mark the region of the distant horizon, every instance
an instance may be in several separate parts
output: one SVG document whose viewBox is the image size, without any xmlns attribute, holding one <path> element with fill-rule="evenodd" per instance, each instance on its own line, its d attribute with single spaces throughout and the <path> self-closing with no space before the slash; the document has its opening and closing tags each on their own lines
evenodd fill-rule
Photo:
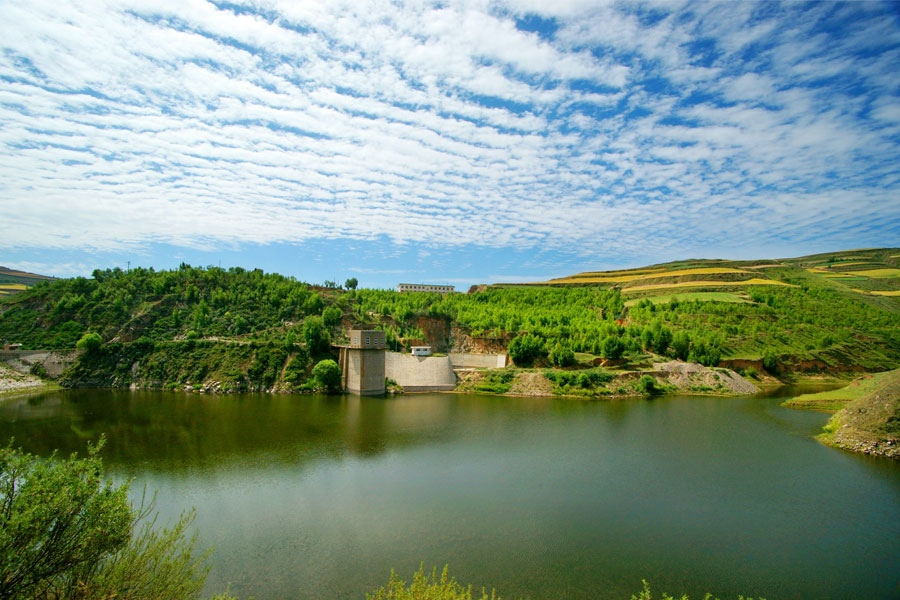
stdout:
<svg viewBox="0 0 900 600">
<path fill-rule="evenodd" d="M 818 254 L 841 248 L 895 246 L 900 238 L 900 86 L 900 13 L 893 2 L 672 1 L 470 0 L 287 2 L 283 0 L 165 2 L 0 3 L 0 257 L 14 268 L 57 276 L 89 275 L 94 268 L 137 266 L 171 269 L 183 263 L 261 268 L 312 282 L 357 280 L 366 287 L 388 288 L 402 281 L 455 285 L 548 280 L 582 270 L 624 269 L 700 256 L 743 261 Z"/>
<path fill-rule="evenodd" d="M 678 258 L 661 262 L 636 265 L 628 267 L 603 269 L 583 268 L 544 279 L 527 280 L 479 281 L 460 285 L 439 281 L 398 281 L 384 285 L 367 285 L 356 276 L 359 289 L 396 289 L 399 284 L 452 285 L 459 292 L 464 292 L 473 286 L 482 285 L 542 283 L 555 279 L 591 272 L 607 272 L 624 271 L 664 265 L 672 263 L 698 261 L 752 262 L 761 261 L 795 260 L 832 254 L 836 255 L 855 252 L 896 250 L 900 253 L 900 247 L 863 247 L 825 251 L 792 256 L 764 257 L 755 257 L 743 259 L 732 259 L 720 257 L 703 257 L 699 256 Z M 355 276 L 338 279 L 311 280 L 297 273 L 290 273 L 250 266 L 225 264 L 196 264 L 189 261 L 180 261 L 195 268 L 219 268 L 226 270 L 237 268 L 248 270 L 261 269 L 266 273 L 292 277 L 299 282 L 313 286 L 324 287 L 326 280 L 335 283 L 337 287 L 344 288 L 346 281 Z M 139 268 L 152 269 L 156 271 L 177 270 L 181 263 L 171 267 L 159 267 L 152 265 L 125 264 L 125 266 L 115 265 L 97 266 L 88 273 L 64 276 L 60 276 L 9 267 L 5 264 L 0 264 L 0 269 L 41 277 L 68 278 L 80 276 L 90 278 L 94 270 L 114 270 L 118 267 L 123 271 Z"/>
</svg>

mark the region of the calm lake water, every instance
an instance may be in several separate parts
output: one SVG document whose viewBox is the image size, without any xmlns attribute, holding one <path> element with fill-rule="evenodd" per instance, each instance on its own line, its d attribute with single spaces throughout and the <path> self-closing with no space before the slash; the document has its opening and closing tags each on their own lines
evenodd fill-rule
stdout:
<svg viewBox="0 0 900 600">
<path fill-rule="evenodd" d="M 136 497 L 144 486 L 158 493 L 158 510 L 165 521 L 194 506 L 201 547 L 215 546 L 208 592 L 222 591 L 229 582 L 233 594 L 265 600 L 279 598 L 359 599 L 386 582 L 392 568 L 407 579 L 423 562 L 426 568 L 447 566 L 460 583 L 496 589 L 504 598 L 626 600 L 648 579 L 655 590 L 701 598 L 706 590 L 723 598 L 746 594 L 770 598 L 900 598 L 900 463 L 858 456 L 821 446 L 812 439 L 828 415 L 782 409 L 777 398 L 674 397 L 659 399 L 592 402 L 457 395 L 414 395 L 375 399 L 292 396 L 213 396 L 103 391 L 68 391 L 0 403 L 0 437 L 37 454 L 84 452 L 86 442 L 106 433 L 105 465 L 114 479 L 132 478 Z"/>
</svg>

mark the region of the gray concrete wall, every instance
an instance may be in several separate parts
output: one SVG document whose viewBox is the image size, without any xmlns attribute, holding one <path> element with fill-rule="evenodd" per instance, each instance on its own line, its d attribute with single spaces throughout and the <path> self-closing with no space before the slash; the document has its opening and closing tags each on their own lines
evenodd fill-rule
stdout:
<svg viewBox="0 0 900 600">
<path fill-rule="evenodd" d="M 385 351 L 380 349 L 376 350 L 371 350 L 348 348 L 341 348 L 341 365 L 346 389 L 350 392 L 361 395 L 379 395 L 385 393 Z"/>
<path fill-rule="evenodd" d="M 36 350 L 0 351 L 0 360 L 21 373 L 29 373 L 34 364 L 39 363 L 43 365 L 47 374 L 51 378 L 58 378 L 67 367 L 74 363 L 77 356 L 77 351 L 73 350 L 44 351 Z"/>
<path fill-rule="evenodd" d="M 395 381 L 407 391 L 446 391 L 455 389 L 456 383 L 456 377 L 453 371 L 453 366 L 448 356 L 435 356 L 421 357 L 403 353 L 387 352 L 385 356 L 385 376 Z"/>
<path fill-rule="evenodd" d="M 507 366 L 508 362 L 506 354 L 481 354 L 459 353 L 450 353 L 449 357 L 454 368 L 503 368 Z"/>
</svg>

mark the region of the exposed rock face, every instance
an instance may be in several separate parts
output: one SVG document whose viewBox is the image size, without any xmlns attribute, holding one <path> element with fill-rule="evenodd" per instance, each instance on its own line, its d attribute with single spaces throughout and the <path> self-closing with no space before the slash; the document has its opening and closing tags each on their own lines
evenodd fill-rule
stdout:
<svg viewBox="0 0 900 600">
<path fill-rule="evenodd" d="M 452 347 L 451 352 L 466 354 L 502 354 L 506 352 L 507 346 L 509 341 L 512 336 L 505 334 L 500 337 L 472 337 L 469 332 L 458 327 L 453 327 L 451 334 L 452 338 Z"/>
<path fill-rule="evenodd" d="M 417 317 L 415 324 L 418 328 L 422 330 L 424 337 L 423 343 L 432 346 L 433 350 L 437 352 L 447 352 L 449 349 L 449 343 L 451 332 L 450 324 L 449 320 L 445 318 L 425 317 Z"/>
</svg>

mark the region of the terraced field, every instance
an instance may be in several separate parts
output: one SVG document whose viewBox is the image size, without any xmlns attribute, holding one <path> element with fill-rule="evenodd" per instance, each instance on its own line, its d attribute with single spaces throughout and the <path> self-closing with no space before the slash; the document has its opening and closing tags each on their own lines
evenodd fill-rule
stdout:
<svg viewBox="0 0 900 600">
<path fill-rule="evenodd" d="M 688 297 L 723 302 L 746 302 L 742 291 L 751 286 L 780 286 L 813 285 L 836 286 L 852 294 L 890 298 L 900 297 L 900 256 L 895 249 L 850 251 L 771 261 L 747 261 L 703 260 L 683 261 L 619 271 L 590 271 L 534 284 L 556 286 L 580 286 L 591 285 L 619 288 L 630 301 L 649 296 L 654 302 L 662 302 L 676 296 L 680 299 Z"/>
<path fill-rule="evenodd" d="M 12 284 L 0 283 L 0 296 L 3 296 L 23 291 L 28 287 L 23 284 Z"/>
</svg>

